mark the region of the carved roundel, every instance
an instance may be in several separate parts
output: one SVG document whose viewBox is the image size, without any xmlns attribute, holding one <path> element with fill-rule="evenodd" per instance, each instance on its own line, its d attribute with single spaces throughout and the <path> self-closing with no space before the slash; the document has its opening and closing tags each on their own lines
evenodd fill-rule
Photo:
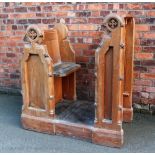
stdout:
<svg viewBox="0 0 155 155">
<path fill-rule="evenodd" d="M 118 27 L 119 25 L 119 23 L 117 19 L 115 18 L 111 18 L 110 20 L 109 18 L 108 25 L 111 29 L 114 29 Z"/>
<path fill-rule="evenodd" d="M 33 28 L 29 29 L 29 31 L 27 33 L 27 35 L 31 40 L 35 40 L 37 37 L 37 31 L 34 29 Z"/>
<path fill-rule="evenodd" d="M 37 25 L 31 25 L 27 28 L 26 33 L 26 39 L 27 41 L 32 43 L 33 42 L 37 43 L 40 37 L 41 35 L 42 37 L 42 32 L 41 31 L 38 27 Z"/>
<path fill-rule="evenodd" d="M 104 22 L 105 24 L 108 29 L 108 30 L 112 31 L 118 27 L 124 26 L 124 22 L 123 18 L 122 18 L 116 14 L 109 14 L 109 15 L 105 17 Z"/>
</svg>

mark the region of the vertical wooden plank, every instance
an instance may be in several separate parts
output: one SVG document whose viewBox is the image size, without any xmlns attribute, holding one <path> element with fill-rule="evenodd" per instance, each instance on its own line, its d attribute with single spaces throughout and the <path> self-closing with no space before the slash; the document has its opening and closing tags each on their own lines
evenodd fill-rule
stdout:
<svg viewBox="0 0 155 155">
<path fill-rule="evenodd" d="M 123 54 L 122 56 L 123 49 L 121 48 L 121 44 L 123 44 L 123 27 L 119 27 L 114 30 L 113 29 L 112 36 L 112 44 L 114 48 L 113 55 L 113 88 L 112 108 L 112 121 L 113 125 L 120 126 L 121 128 L 122 120 L 122 101 L 122 90 L 121 84 L 123 80 L 122 68 L 123 70 L 124 68 L 122 67 L 123 63 L 121 62 L 122 58 Z"/>
<path fill-rule="evenodd" d="M 47 97 L 48 101 L 48 105 L 47 108 L 49 116 L 49 117 L 54 118 L 55 116 L 55 91 L 54 82 L 54 78 L 53 76 L 49 76 L 50 73 L 52 75 L 54 71 L 54 67 L 52 66 L 55 65 L 51 62 L 50 57 L 46 57 L 46 61 L 49 62 L 45 64 L 48 66 L 44 66 L 46 70 L 46 75 L 48 75 L 47 83 L 46 83 L 47 85 L 46 86 L 48 89 Z M 46 50 L 47 52 L 47 48 L 45 45 L 44 47 Z"/>
<path fill-rule="evenodd" d="M 104 108 L 105 102 L 105 91 L 104 87 L 105 77 L 105 70 L 104 72 L 105 66 L 105 54 L 109 49 L 110 44 L 110 40 L 108 40 L 104 43 L 104 47 L 102 44 L 102 47 L 97 49 L 96 53 L 95 54 L 95 66 L 96 74 L 95 72 L 96 77 L 95 86 L 95 103 L 96 107 L 95 112 L 96 112 L 95 121 L 95 125 L 99 127 L 102 127 L 104 115 L 105 115 L 104 113 L 105 109 L 104 111 L 105 106 Z"/>
<path fill-rule="evenodd" d="M 133 118 L 132 98 L 132 93 L 133 75 L 133 64 L 134 50 L 134 46 L 135 38 L 134 40 L 135 34 L 135 22 L 133 17 L 126 17 L 125 19 L 126 23 L 125 30 L 126 28 L 125 43 L 126 41 L 125 50 L 125 66 L 124 83 L 123 101 L 123 120 L 126 122 L 131 122 Z"/>
</svg>

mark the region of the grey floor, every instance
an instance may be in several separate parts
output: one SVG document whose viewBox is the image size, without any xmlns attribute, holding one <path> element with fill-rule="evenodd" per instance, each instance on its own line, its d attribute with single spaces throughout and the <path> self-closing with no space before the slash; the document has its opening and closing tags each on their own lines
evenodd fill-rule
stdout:
<svg viewBox="0 0 155 155">
<path fill-rule="evenodd" d="M 17 96 L 3 95 L 1 93 L 0 98 L 0 152 L 60 152 L 58 153 L 65 152 L 63 153 L 70 152 L 102 152 L 106 153 L 111 152 L 155 152 L 155 116 L 140 114 L 134 114 L 134 120 L 132 123 L 128 123 L 124 124 L 125 138 L 125 142 L 124 146 L 120 149 L 96 145 L 88 142 L 70 138 L 61 136 L 55 136 L 34 132 L 22 129 L 20 122 L 20 118 L 21 110 L 22 100 L 21 96 Z"/>
</svg>

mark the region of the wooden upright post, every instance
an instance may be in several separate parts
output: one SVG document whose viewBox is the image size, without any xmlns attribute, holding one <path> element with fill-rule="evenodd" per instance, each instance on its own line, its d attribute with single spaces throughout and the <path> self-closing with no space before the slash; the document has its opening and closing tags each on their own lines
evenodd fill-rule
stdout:
<svg viewBox="0 0 155 155">
<path fill-rule="evenodd" d="M 133 63 L 134 51 L 135 33 L 135 22 L 134 18 L 130 16 L 126 16 L 125 19 L 125 65 L 124 84 L 123 101 L 123 121 L 126 122 L 131 122 L 133 118 L 132 98 L 132 92 L 133 74 Z"/>
</svg>

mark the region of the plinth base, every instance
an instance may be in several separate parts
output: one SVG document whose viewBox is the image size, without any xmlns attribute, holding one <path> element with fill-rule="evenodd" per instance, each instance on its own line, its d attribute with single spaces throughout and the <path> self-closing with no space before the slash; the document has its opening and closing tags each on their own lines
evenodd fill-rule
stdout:
<svg viewBox="0 0 155 155">
<path fill-rule="evenodd" d="M 114 147 L 121 147 L 123 144 L 123 130 L 121 131 L 116 131 L 105 129 L 98 128 L 93 126 L 86 125 L 75 123 L 70 122 L 56 119 L 53 119 L 51 120 L 47 118 L 43 118 L 31 116 L 25 115 L 27 114 L 22 114 L 21 120 L 22 122 L 23 128 L 30 130 L 31 130 L 44 133 L 51 134 L 61 135 L 75 137 L 79 139 L 86 140 L 93 143 L 107 146 Z"/>
<path fill-rule="evenodd" d="M 121 147 L 123 143 L 123 130 L 119 131 L 111 130 L 109 129 L 99 128 L 95 125 L 94 124 L 95 114 L 95 110 L 94 103 L 92 102 L 78 100 L 76 101 L 65 101 L 59 102 L 56 106 L 56 115 L 54 119 L 48 117 L 44 117 L 32 116 L 33 113 L 31 113 L 27 114 L 23 112 L 21 118 L 22 124 L 25 129 L 31 130 L 44 133 L 69 136 L 84 140 L 98 144 L 103 145 L 114 147 Z"/>
<path fill-rule="evenodd" d="M 123 121 L 126 122 L 132 122 L 133 118 L 133 108 L 123 108 Z"/>
</svg>

